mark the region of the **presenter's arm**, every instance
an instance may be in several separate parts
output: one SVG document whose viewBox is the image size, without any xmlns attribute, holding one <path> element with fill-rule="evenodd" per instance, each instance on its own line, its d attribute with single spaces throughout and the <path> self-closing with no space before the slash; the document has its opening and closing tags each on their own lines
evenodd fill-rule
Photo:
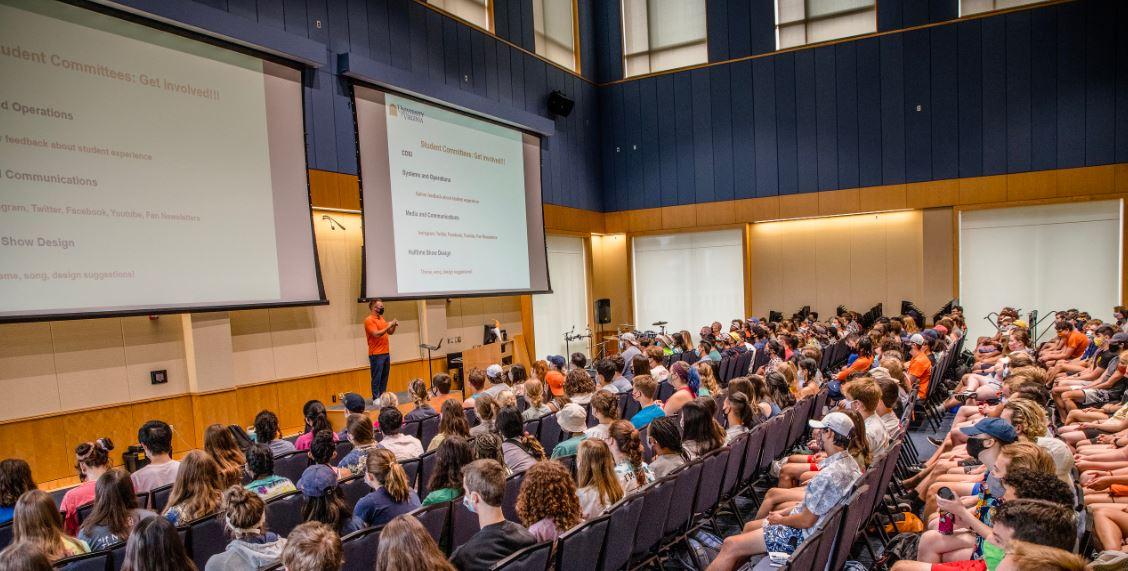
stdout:
<svg viewBox="0 0 1128 571">
<path fill-rule="evenodd" d="M 388 335 L 394 334 L 398 326 L 398 319 L 393 319 L 389 324 L 386 330 L 385 330 Z"/>
<path fill-rule="evenodd" d="M 398 320 L 393 320 L 388 323 L 387 327 L 381 329 L 377 327 L 370 322 L 366 322 L 365 327 L 367 335 L 375 338 L 384 335 L 389 335 L 394 334 L 395 330 L 398 325 Z"/>
</svg>

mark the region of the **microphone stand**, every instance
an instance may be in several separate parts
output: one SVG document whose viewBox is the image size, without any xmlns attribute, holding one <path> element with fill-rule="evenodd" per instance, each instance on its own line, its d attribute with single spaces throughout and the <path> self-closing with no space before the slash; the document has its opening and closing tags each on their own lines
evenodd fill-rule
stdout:
<svg viewBox="0 0 1128 571">
<path fill-rule="evenodd" d="M 433 378 L 432 367 L 432 362 L 431 355 L 432 351 L 437 350 L 440 348 L 443 342 L 443 338 L 441 338 L 438 344 L 434 345 L 424 344 L 420 344 L 419 348 L 427 350 L 427 354 L 428 370 L 429 379 Z"/>
</svg>

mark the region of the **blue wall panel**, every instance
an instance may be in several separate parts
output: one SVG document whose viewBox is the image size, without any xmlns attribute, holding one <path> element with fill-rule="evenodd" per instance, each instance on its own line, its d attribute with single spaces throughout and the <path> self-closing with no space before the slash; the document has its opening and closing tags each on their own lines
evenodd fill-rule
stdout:
<svg viewBox="0 0 1128 571">
<path fill-rule="evenodd" d="M 958 118 L 958 40 L 958 29 L 954 26 L 944 26 L 931 29 L 930 79 L 931 97 L 931 123 L 932 179 L 955 178 L 959 176 L 959 164 L 958 147 L 959 141 Z"/>
<path fill-rule="evenodd" d="M 930 61 L 931 57 L 930 29 L 920 29 L 904 33 L 904 69 L 906 152 L 906 182 L 932 180 L 931 91 Z"/>
<path fill-rule="evenodd" d="M 958 54 L 957 58 L 958 74 L 958 94 L 959 177 L 975 177 L 983 174 L 983 64 L 981 19 L 958 23 Z"/>
<path fill-rule="evenodd" d="M 678 150 L 675 117 L 676 102 L 672 75 L 663 75 L 653 79 L 655 86 L 657 105 L 659 160 L 658 165 L 648 164 L 648 168 L 657 169 L 660 173 L 660 186 L 661 206 L 673 206 L 678 204 Z"/>
<path fill-rule="evenodd" d="M 640 91 L 639 82 L 631 82 L 623 85 L 623 100 L 625 116 L 626 130 L 621 153 L 626 156 L 628 195 L 627 193 L 628 207 L 632 209 L 643 208 L 647 206 L 647 197 L 645 190 L 644 172 L 642 159 L 641 138 L 641 126 Z"/>
<path fill-rule="evenodd" d="M 1007 150 L 1006 45 L 1006 17 L 996 17 L 982 20 L 982 85 L 983 175 L 1006 174 L 1007 170 Z"/>
<path fill-rule="evenodd" d="M 897 184 L 905 182 L 905 119 L 904 62 L 903 39 L 901 35 L 890 35 L 880 37 L 881 69 L 882 118 L 882 167 L 884 184 Z"/>
<path fill-rule="evenodd" d="M 818 191 L 838 189 L 838 162 L 836 77 L 835 62 L 835 46 L 825 46 L 814 50 L 816 76 L 815 80 L 816 124 L 818 163 L 817 169 L 818 177 Z"/>
<path fill-rule="evenodd" d="M 774 0 L 747 0 L 750 5 L 749 23 L 750 29 L 750 54 L 759 54 L 771 52 L 776 49 L 775 30 L 775 5 Z"/>
<path fill-rule="evenodd" d="M 644 166 L 642 174 L 643 180 L 640 191 L 645 196 L 644 203 L 652 204 L 662 196 L 662 181 L 661 172 L 657 165 L 661 164 L 661 154 L 659 124 L 660 124 L 656 77 L 637 82 L 639 89 L 639 104 L 641 127 L 640 132 L 639 151 L 642 155 L 642 162 Z"/>
<path fill-rule="evenodd" d="M 751 53 L 752 37 L 751 22 L 751 4 L 746 1 L 731 1 L 727 2 L 728 33 L 729 47 L 729 58 L 745 57 Z"/>
<path fill-rule="evenodd" d="M 1116 60 L 1116 150 L 1115 161 L 1120 162 L 1128 162 L 1128 3 L 1120 2 L 1117 6 L 1118 11 L 1116 17 L 1117 25 L 1115 43 L 1117 47 Z"/>
<path fill-rule="evenodd" d="M 733 148 L 733 172 L 735 188 L 734 198 L 750 198 L 756 196 L 755 132 L 752 73 L 752 64 L 749 60 L 731 64 L 731 92 Z"/>
<path fill-rule="evenodd" d="M 880 47 L 878 38 L 868 38 L 857 43 L 858 143 L 859 186 L 874 186 L 882 184 L 881 155 L 881 94 L 880 71 Z"/>
<path fill-rule="evenodd" d="M 1085 102 L 1086 116 L 1086 135 L 1085 156 L 1087 165 L 1097 165 L 1112 162 L 1114 156 L 1115 134 L 1114 127 L 1115 93 L 1115 57 L 1116 50 L 1114 45 L 1116 9 L 1113 2 L 1089 2 L 1084 4 L 1086 11 L 1086 45 L 1085 52 L 1086 98 Z"/>
<path fill-rule="evenodd" d="M 1058 83 L 1058 147 L 1057 168 L 1079 167 L 1085 165 L 1085 29 L 1085 16 L 1082 5 L 1078 3 L 1068 3 L 1055 7 L 1058 12 L 1058 44 L 1057 61 Z"/>
<path fill-rule="evenodd" d="M 818 159 L 817 146 L 815 68 L 813 50 L 795 52 L 796 109 L 797 169 L 797 184 L 798 192 L 816 192 L 818 188 Z"/>
<path fill-rule="evenodd" d="M 731 3 L 739 3 L 743 0 L 709 0 L 706 4 L 706 12 L 708 61 L 713 62 L 726 60 L 734 56 L 730 54 L 728 6 Z M 738 25 L 739 21 L 733 24 Z"/>
<path fill-rule="evenodd" d="M 1031 158 L 1031 99 L 1030 86 L 1031 82 L 1030 37 L 1030 25 L 1029 12 L 1024 11 L 1006 15 L 1006 26 L 1007 32 L 1006 47 L 1007 135 L 1007 154 L 1008 172 L 1021 172 L 1030 170 Z"/>
<path fill-rule="evenodd" d="M 774 74 L 774 59 L 763 58 L 752 61 L 752 85 L 754 120 L 754 133 L 756 180 L 756 197 L 773 196 L 778 194 L 778 171 L 776 135 L 777 122 L 775 109 Z"/>
<path fill-rule="evenodd" d="M 673 79 L 675 111 L 674 115 L 675 125 L 675 137 L 677 153 L 677 204 L 692 204 L 695 199 L 695 169 L 693 99 L 693 88 L 690 74 L 674 74 Z"/>
<path fill-rule="evenodd" d="M 690 75 L 692 94 L 694 169 L 694 194 L 691 203 L 715 201 L 713 166 L 711 96 L 709 69 L 703 68 L 692 71 Z"/>
<path fill-rule="evenodd" d="M 838 188 L 855 188 L 859 186 L 858 113 L 856 48 L 854 43 L 843 43 L 835 46 L 836 110 L 838 165 L 837 182 Z"/>
<path fill-rule="evenodd" d="M 1030 80 L 1031 156 L 1030 169 L 1041 170 L 1057 168 L 1057 98 L 1056 94 L 1057 82 L 1057 70 L 1055 57 L 1057 28 L 1056 12 L 1051 10 L 1042 10 L 1031 13 L 1031 47 L 1030 58 L 1031 64 Z"/>
<path fill-rule="evenodd" d="M 718 66 L 708 70 L 710 74 L 711 126 L 712 135 L 714 200 L 730 200 L 734 199 L 732 122 L 730 66 Z"/>
<path fill-rule="evenodd" d="M 779 194 L 793 194 L 798 192 L 798 171 L 797 128 L 798 124 L 794 54 L 788 53 L 776 58 L 774 69 L 775 75 L 774 81 L 777 130 L 776 142 L 777 148 Z"/>
</svg>

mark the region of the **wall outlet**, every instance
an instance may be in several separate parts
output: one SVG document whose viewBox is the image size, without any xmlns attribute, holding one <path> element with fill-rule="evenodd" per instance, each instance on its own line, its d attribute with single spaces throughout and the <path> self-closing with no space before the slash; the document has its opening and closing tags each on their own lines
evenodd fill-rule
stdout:
<svg viewBox="0 0 1128 571">
<path fill-rule="evenodd" d="M 154 370 L 150 372 L 151 384 L 156 385 L 160 384 L 164 384 L 168 382 L 167 370 Z"/>
</svg>

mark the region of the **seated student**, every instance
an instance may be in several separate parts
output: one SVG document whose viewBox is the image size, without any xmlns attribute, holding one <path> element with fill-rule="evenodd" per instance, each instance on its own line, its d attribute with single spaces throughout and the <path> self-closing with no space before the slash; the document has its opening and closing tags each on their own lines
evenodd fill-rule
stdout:
<svg viewBox="0 0 1128 571">
<path fill-rule="evenodd" d="M 173 483 L 177 478 L 180 462 L 172 459 L 172 428 L 166 423 L 159 420 L 152 420 L 147 422 L 139 429 L 138 440 L 150 463 L 131 475 L 136 493 L 148 492 L 153 489 Z"/>
<path fill-rule="evenodd" d="M 619 420 L 611 423 L 608 436 L 604 441 L 608 446 L 616 463 L 614 469 L 625 493 L 629 494 L 654 481 L 655 477 L 643 459 L 643 450 L 638 429 L 637 431 L 629 421 Z"/>
<path fill-rule="evenodd" d="M 1080 385 L 1070 385 L 1064 380 L 1060 380 L 1053 390 L 1054 399 L 1059 409 L 1068 413 L 1082 406 L 1091 407 L 1120 402 L 1128 388 L 1128 376 L 1121 362 L 1128 366 L 1128 351 L 1123 351 L 1115 358 L 1116 365 L 1108 368 L 1096 379 Z"/>
<path fill-rule="evenodd" d="M 755 414 L 746 396 L 742 393 L 734 393 L 725 400 L 723 407 L 729 428 L 725 429 L 725 444 L 729 444 L 739 436 L 748 433 L 756 423 Z"/>
<path fill-rule="evenodd" d="M 577 494 L 583 519 L 588 520 L 598 516 L 609 507 L 619 501 L 624 495 L 622 487 L 614 471 L 614 460 L 605 442 L 601 440 L 585 440 L 579 444 L 577 456 Z"/>
<path fill-rule="evenodd" d="M 427 452 L 436 450 L 446 437 L 457 435 L 469 439 L 470 427 L 462 404 L 453 399 L 442 402 L 441 409 L 439 431 L 437 435 L 433 437 L 427 448 Z"/>
<path fill-rule="evenodd" d="M 633 376 L 644 375 L 651 376 L 650 362 L 648 357 L 640 353 L 633 356 L 629 362 L 633 375 L 631 379 L 633 383 Z"/>
<path fill-rule="evenodd" d="M 1004 558 L 997 567 L 995 571 L 1084 571 L 1088 568 L 1086 561 L 1083 557 L 1062 549 L 1038 545 L 1031 543 L 1019 541 L 1013 541 Z"/>
<path fill-rule="evenodd" d="M 243 468 L 246 460 L 234 437 L 228 428 L 220 424 L 212 424 L 207 427 L 204 434 L 204 449 L 216 463 L 219 469 L 221 484 L 224 488 L 235 485 L 240 485 L 243 480 Z"/>
<path fill-rule="evenodd" d="M 1077 537 L 1077 526 L 1075 513 L 1069 506 L 1043 500 L 1018 499 L 1008 501 L 997 508 L 990 526 L 977 520 L 956 522 L 961 526 L 972 524 L 971 532 L 982 534 L 989 549 L 990 555 L 980 560 L 952 560 L 948 563 L 930 563 L 906 560 L 897 562 L 892 571 L 920 571 L 997 570 L 1007 551 L 1015 541 L 1026 542 L 1055 548 L 1072 550 Z M 967 534 L 968 529 L 959 529 L 954 534 Z"/>
<path fill-rule="evenodd" d="M 15 503 L 12 533 L 12 545 L 28 544 L 46 555 L 51 562 L 67 557 L 86 553 L 90 551 L 89 546 L 83 541 L 67 535 L 63 530 L 63 519 L 50 495 L 38 489 L 32 489 L 23 493 Z"/>
<path fill-rule="evenodd" d="M 282 439 L 279 427 L 279 421 L 275 413 L 268 410 L 263 410 L 258 413 L 254 419 L 255 441 L 269 446 L 272 452 L 275 457 L 290 453 L 295 452 L 296 448 L 292 442 Z"/>
<path fill-rule="evenodd" d="M 433 538 L 416 518 L 409 516 L 397 516 L 383 528 L 380 534 L 375 565 L 375 571 L 400 571 L 404 569 L 435 571 L 454 571 L 455 567 L 446 558 Z M 304 571 L 288 567 L 286 571 Z M 329 567 L 315 569 L 317 571 L 326 571 Z M 404 567 L 408 561 L 410 566 Z"/>
<path fill-rule="evenodd" d="M 591 413 L 597 421 L 596 425 L 586 429 L 585 434 L 586 438 L 592 438 L 601 439 L 606 438 L 608 428 L 611 422 L 618 420 L 619 402 L 617 393 L 614 394 L 607 391 L 600 391 L 591 399 Z"/>
<path fill-rule="evenodd" d="M 930 358 L 932 351 L 932 344 L 922 334 L 913 334 L 910 338 L 909 342 L 911 358 L 906 365 L 905 370 L 909 385 L 917 387 L 918 398 L 923 399 L 927 397 L 932 371 L 932 362 Z"/>
<path fill-rule="evenodd" d="M 367 453 L 378 446 L 376 442 L 371 419 L 366 414 L 350 414 L 346 424 L 346 431 L 349 439 L 354 445 L 353 449 L 343 458 L 338 462 L 337 467 L 342 474 L 358 474 L 363 471 L 364 459 Z"/>
<path fill-rule="evenodd" d="M 585 369 L 573 369 L 568 372 L 563 385 L 564 396 L 571 402 L 582 406 L 589 404 L 596 391 L 595 381 L 591 377 Z"/>
<path fill-rule="evenodd" d="M 506 381 L 506 376 L 502 367 L 497 364 L 490 364 L 485 371 L 486 381 L 485 387 L 480 393 L 476 393 L 475 398 L 480 394 L 486 394 L 496 399 L 501 392 L 510 388 Z"/>
<path fill-rule="evenodd" d="M 504 466 L 508 475 L 514 474 L 505 464 L 503 448 L 504 441 L 497 433 L 487 432 L 476 436 L 470 439 L 470 445 L 474 455 L 474 459 L 488 459 L 495 460 Z"/>
<path fill-rule="evenodd" d="M 716 377 L 713 372 L 713 368 L 708 362 L 700 362 L 693 365 L 697 372 L 700 380 L 699 396 L 705 396 L 712 397 L 720 393 L 721 390 Z"/>
<path fill-rule="evenodd" d="M 700 383 L 700 379 L 696 369 L 680 361 L 673 364 L 667 378 L 674 390 L 673 394 L 663 403 L 663 410 L 666 416 L 678 414 L 684 405 L 696 398 Z"/>
<path fill-rule="evenodd" d="M 305 431 L 294 443 L 296 450 L 308 450 L 315 435 L 322 430 L 329 430 L 333 435 L 333 440 L 336 441 L 340 438 L 333 430 L 327 416 L 327 412 L 323 404 L 317 400 L 311 400 L 306 402 L 303 408 L 303 416 L 305 420 Z"/>
<path fill-rule="evenodd" d="M 632 386 L 631 379 L 624 375 L 627 364 L 624 356 L 620 354 L 616 354 L 607 358 L 611 363 L 614 368 L 614 374 L 611 385 L 618 389 L 619 393 L 630 393 Z"/>
<path fill-rule="evenodd" d="M 1106 325 L 1097 327 L 1085 356 L 1076 359 L 1060 361 L 1048 370 L 1046 375 L 1050 378 L 1065 382 L 1090 381 L 1099 377 L 1108 366 L 1111 361 L 1115 360 L 1119 352 L 1120 345 L 1124 342 L 1124 336 L 1114 340 L 1115 328 Z"/>
<path fill-rule="evenodd" d="M 648 374 L 656 379 L 659 383 L 668 379 L 670 372 L 664 365 L 665 359 L 665 353 L 661 347 L 653 346 L 645 348 L 644 355 L 647 359 L 647 368 L 641 371 L 636 371 L 636 376 L 640 372 L 644 374 Z"/>
<path fill-rule="evenodd" d="M 774 400 L 765 377 L 761 375 L 754 375 L 747 376 L 747 382 L 750 389 L 749 396 L 750 402 L 755 403 L 761 414 L 763 419 L 767 420 L 775 417 L 782 413 L 783 407 L 781 403 L 778 403 Z M 730 388 L 734 385 L 730 382 Z M 740 387 L 743 385 L 739 384 L 736 386 Z"/>
<path fill-rule="evenodd" d="M 332 467 L 332 462 L 336 456 L 336 445 L 334 441 L 335 434 L 330 431 L 323 430 L 316 434 L 312 440 L 309 448 L 307 452 L 307 456 L 309 460 L 309 465 L 321 464 Z"/>
<path fill-rule="evenodd" d="M 422 379 L 417 379 L 412 380 L 408 387 L 408 392 L 413 402 L 414 408 L 405 417 L 405 422 L 419 421 L 439 414 L 429 403 L 429 393 L 426 386 L 426 382 Z"/>
<path fill-rule="evenodd" d="M 466 375 L 463 393 L 466 395 L 465 384 L 469 384 L 472 389 L 472 396 L 466 398 L 461 402 L 465 408 L 476 408 L 477 404 L 477 398 L 483 395 L 486 384 L 486 376 L 484 371 L 475 367 L 469 370 Z"/>
<path fill-rule="evenodd" d="M 445 373 L 436 373 L 432 376 L 431 383 L 431 388 L 430 392 L 433 403 L 439 407 L 452 397 L 451 392 L 452 380 L 449 374 Z"/>
<path fill-rule="evenodd" d="M 317 521 L 306 521 L 293 529 L 287 537 L 281 558 L 282 566 L 287 571 L 334 571 L 341 568 L 344 562 L 341 538 L 331 527 Z"/>
<path fill-rule="evenodd" d="M 157 516 L 154 512 L 139 508 L 129 473 L 122 469 L 113 469 L 106 472 L 97 480 L 94 506 L 91 512 L 83 522 L 79 531 L 78 538 L 87 543 L 91 551 L 98 551 L 127 540 L 132 529 L 143 519 Z"/>
<path fill-rule="evenodd" d="M 517 398 L 525 395 L 525 389 L 524 385 L 529 379 L 528 372 L 524 365 L 517 363 L 511 364 L 506 372 L 506 383 Z"/>
<path fill-rule="evenodd" d="M 521 414 L 524 421 L 534 420 L 555 412 L 550 406 L 545 404 L 544 386 L 542 382 L 534 379 L 535 380 L 528 380 L 524 382 L 524 396 L 529 405 L 527 409 Z"/>
<path fill-rule="evenodd" d="M 474 453 L 468 440 L 461 436 L 452 436 L 443 442 L 435 453 L 435 462 L 430 481 L 426 484 L 429 492 L 422 502 L 424 506 L 451 500 L 463 495 L 461 472 L 464 467 L 474 460 Z"/>
<path fill-rule="evenodd" d="M 473 402 L 473 407 L 479 421 L 479 424 L 469 429 L 469 436 L 476 436 L 483 433 L 492 432 L 496 432 L 495 422 L 497 412 L 500 408 L 497 404 L 495 399 L 489 395 L 480 393 L 475 395 Z"/>
<path fill-rule="evenodd" d="M 297 489 L 303 494 L 301 513 L 303 521 L 325 524 L 342 536 L 365 527 L 365 523 L 354 515 L 346 504 L 343 492 L 340 487 L 336 472 L 328 466 L 321 464 L 314 464 L 305 469 L 297 484 Z"/>
<path fill-rule="evenodd" d="M 842 407 L 853 410 L 863 417 L 867 440 L 871 453 L 875 454 L 883 450 L 888 446 L 890 438 L 884 424 L 877 414 L 878 404 L 881 400 L 881 390 L 875 381 L 868 377 L 863 377 L 857 380 L 845 384 L 842 389 L 847 398 L 840 403 Z"/>
<path fill-rule="evenodd" d="M 126 543 L 122 571 L 150 571 L 195 570 L 195 566 L 187 552 L 175 526 L 163 517 L 151 517 L 141 520 L 133 529 Z"/>
<path fill-rule="evenodd" d="M 599 359 L 594 362 L 594 366 L 596 373 L 596 382 L 597 390 L 607 392 L 614 395 L 620 392 L 620 388 L 612 383 L 619 372 L 610 359 Z"/>
<path fill-rule="evenodd" d="M 703 403 L 694 401 L 685 405 L 681 411 L 683 446 L 688 458 L 692 460 L 705 455 L 725 445 L 725 429 L 716 422 L 715 417 Z"/>
<path fill-rule="evenodd" d="M 656 380 L 646 374 L 639 374 L 634 376 L 632 396 L 639 404 L 641 408 L 629 420 L 637 429 L 641 429 L 657 418 L 665 416 L 662 405 L 655 400 L 658 384 Z"/>
<path fill-rule="evenodd" d="M 232 486 L 223 492 L 222 509 L 224 513 L 227 531 L 232 538 L 223 552 L 211 556 L 206 563 L 205 571 L 255 571 L 269 567 L 279 562 L 287 540 L 265 529 L 265 502 L 257 495 L 240 486 Z"/>
<path fill-rule="evenodd" d="M 296 489 L 294 483 L 286 477 L 274 474 L 274 456 L 268 445 L 256 443 L 249 448 L 246 454 L 246 472 L 251 475 L 252 481 L 244 485 L 247 489 L 254 492 L 267 501 L 276 496 L 291 492 Z"/>
<path fill-rule="evenodd" d="M 466 542 L 456 548 L 451 557 L 451 562 L 461 571 L 485 571 L 504 558 L 521 549 L 536 544 L 537 540 L 528 530 L 518 524 L 506 520 L 501 507 L 504 499 L 507 475 L 503 465 L 493 460 L 476 460 L 463 469 L 464 505 L 477 516 L 480 530 Z"/>
<path fill-rule="evenodd" d="M 517 399 L 512 390 L 507 388 L 498 393 L 496 400 L 497 405 L 499 410 L 508 407 L 517 408 Z"/>
<path fill-rule="evenodd" d="M 181 525 L 215 512 L 219 509 L 222 494 L 217 465 L 206 453 L 197 450 L 188 453 L 172 487 L 170 497 L 162 515 L 175 525 Z"/>
<path fill-rule="evenodd" d="M 354 515 L 367 525 L 373 527 L 383 525 L 398 515 L 409 513 L 421 505 L 416 493 L 410 486 L 406 474 L 391 451 L 384 449 L 376 449 L 366 456 L 365 482 L 374 490 L 359 500 L 354 509 Z"/>
<path fill-rule="evenodd" d="M 764 378 L 767 390 L 771 403 L 781 410 L 785 410 L 795 405 L 795 399 L 790 391 L 790 387 L 784 375 L 779 371 L 774 371 L 765 375 Z"/>
<path fill-rule="evenodd" d="M 29 543 L 10 544 L 0 552 L 0 571 L 54 571 L 51 562 L 39 548 Z"/>
<path fill-rule="evenodd" d="M 683 447 L 681 432 L 676 419 L 669 417 L 660 417 L 650 423 L 647 433 L 653 455 L 649 467 L 656 479 L 664 477 L 684 465 L 688 461 L 688 456 Z"/>
<path fill-rule="evenodd" d="M 890 377 L 885 376 L 875 379 L 881 391 L 881 398 L 878 405 L 877 413 L 879 419 L 886 429 L 887 434 L 891 436 L 897 434 L 900 428 L 900 419 L 894 410 L 898 405 L 899 401 L 900 389 L 898 382 Z"/>
<path fill-rule="evenodd" d="M 861 476 L 861 469 L 847 451 L 856 424 L 848 416 L 839 412 L 831 412 L 820 421 L 808 420 L 809 426 L 815 430 L 816 438 L 828 456 L 821 464 L 819 471 L 807 486 L 802 502 L 787 513 L 773 511 L 764 519 L 751 522 L 744 527 L 744 533 L 726 538 L 717 557 L 708 567 L 709 571 L 733 570 L 753 555 L 770 552 L 792 553 L 802 541 L 806 539 L 826 515 L 848 495 L 853 485 Z"/>
<path fill-rule="evenodd" d="M 500 435 L 503 439 L 502 449 L 506 465 L 514 473 L 526 471 L 539 461 L 545 459 L 545 452 L 541 444 L 536 438 L 525 433 L 521 413 L 514 407 L 507 407 L 501 409 L 497 417 L 497 425 Z"/>
<path fill-rule="evenodd" d="M 583 518 L 577 494 L 576 484 L 568 470 L 561 463 L 554 461 L 538 462 L 528 470 L 520 488 L 516 504 L 517 514 L 530 533 L 539 541 L 549 541 L 557 539 L 563 533 L 579 524 Z"/>
<path fill-rule="evenodd" d="M 77 511 L 79 507 L 93 501 L 95 496 L 95 482 L 112 467 L 108 452 L 113 449 L 113 443 L 107 438 L 100 438 L 92 442 L 84 442 L 75 448 L 76 463 L 75 465 L 82 483 L 66 492 L 58 508 L 64 513 L 64 527 L 67 533 L 72 535 L 77 534 L 79 523 L 77 517 Z M 5 520 L 0 516 L 0 521 Z"/>
<path fill-rule="evenodd" d="M 1072 322 L 1065 320 L 1055 323 L 1055 329 L 1057 337 L 1053 345 L 1038 352 L 1038 361 L 1047 367 L 1053 367 L 1058 361 L 1075 359 L 1081 356 L 1088 347 L 1089 341 L 1084 332 L 1077 330 Z"/>
<path fill-rule="evenodd" d="M 378 447 L 393 452 L 397 460 L 409 460 L 423 455 L 424 451 L 421 443 L 417 437 L 401 433 L 403 426 L 403 416 L 398 409 L 389 407 L 381 410 L 379 417 L 379 424 L 384 437 L 379 443 Z"/>
<path fill-rule="evenodd" d="M 579 404 L 569 403 L 556 413 L 557 422 L 567 438 L 554 447 L 551 455 L 553 459 L 565 456 L 575 455 L 580 442 L 586 438 L 585 433 L 587 428 L 586 421 L 587 414 Z"/>
<path fill-rule="evenodd" d="M 844 368 L 835 375 L 835 379 L 840 382 L 847 380 L 852 373 L 858 372 L 863 373 L 869 370 L 873 364 L 874 354 L 873 341 L 867 336 L 862 336 L 856 340 L 856 349 L 855 353 L 857 356 L 848 366 Z"/>
<path fill-rule="evenodd" d="M 24 459 L 6 459 L 0 462 L 0 523 L 6 523 L 13 519 L 16 502 L 24 492 L 37 488 L 32 476 L 29 464 Z"/>
</svg>

